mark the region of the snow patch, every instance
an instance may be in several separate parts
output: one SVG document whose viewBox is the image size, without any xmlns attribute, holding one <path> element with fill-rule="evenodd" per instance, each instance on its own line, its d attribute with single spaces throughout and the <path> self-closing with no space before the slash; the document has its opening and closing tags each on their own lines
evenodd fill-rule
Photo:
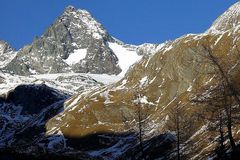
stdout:
<svg viewBox="0 0 240 160">
<path fill-rule="evenodd" d="M 98 33 L 93 33 L 93 38 L 97 39 L 101 39 L 103 37 Z"/>
<path fill-rule="evenodd" d="M 122 85 L 124 85 L 128 82 L 127 81 L 125 78 L 122 82 Z"/>
<path fill-rule="evenodd" d="M 192 85 L 189 85 L 188 89 L 187 90 L 188 92 L 192 91 Z"/>
<path fill-rule="evenodd" d="M 101 26 L 101 24 L 96 21 L 91 15 L 88 11 L 84 10 L 78 10 L 78 13 L 81 13 L 79 14 L 78 15 L 83 23 L 85 23 L 85 24 L 88 28 L 90 30 L 94 33 L 98 33 L 105 34 L 105 32 Z"/>
<path fill-rule="evenodd" d="M 195 133 L 195 134 L 191 136 L 189 140 L 191 140 L 198 135 L 206 131 L 208 127 L 207 123 L 206 125 L 204 125 L 196 132 Z"/>
<path fill-rule="evenodd" d="M 214 45 L 217 45 L 219 41 L 220 41 L 224 34 L 221 34 L 215 42 Z"/>
<path fill-rule="evenodd" d="M 120 81 L 122 77 L 118 76 L 119 75 L 114 75 L 100 74 L 85 74 L 92 78 L 96 80 L 96 81 L 107 85 L 112 84 L 119 81 L 119 79 Z"/>
<path fill-rule="evenodd" d="M 141 103 L 139 104 L 143 104 L 156 105 L 153 103 L 148 101 L 148 97 L 144 96 L 142 97 L 138 97 L 137 99 L 133 100 L 134 103 L 138 104 Z"/>
<path fill-rule="evenodd" d="M 32 74 L 37 74 L 36 70 L 34 70 L 30 68 L 29 67 L 29 72 Z"/>
<path fill-rule="evenodd" d="M 78 47 L 79 46 L 75 43 L 77 42 L 73 42 L 72 44 L 74 47 Z"/>
<path fill-rule="evenodd" d="M 110 100 L 109 91 L 107 91 L 109 90 L 105 91 L 101 93 L 100 92 L 100 96 L 105 98 L 104 104 L 114 103 Z"/>
<path fill-rule="evenodd" d="M 122 71 L 118 76 L 119 76 L 123 77 L 126 73 L 127 71 L 130 67 L 131 66 L 142 58 L 142 56 L 138 55 L 136 51 L 135 50 L 131 50 L 117 43 L 108 42 L 108 46 L 110 47 L 117 57 L 119 61 L 118 62 L 119 67 L 123 70 Z"/>
<path fill-rule="evenodd" d="M 205 85 L 209 84 L 213 79 L 214 79 L 215 75 L 214 76 L 210 78 L 206 83 L 205 81 Z"/>
<path fill-rule="evenodd" d="M 76 108 L 77 104 L 82 97 L 80 96 L 78 96 L 78 97 L 74 99 L 74 100 L 70 105 L 69 103 L 68 108 L 70 108 L 69 112 L 70 111 L 72 111 Z M 64 106 L 65 106 L 65 105 L 64 104 Z M 75 107 L 74 108 L 74 106 L 75 106 Z"/>
<path fill-rule="evenodd" d="M 4 49 L 4 45 L 0 45 L 0 54 L 2 54 Z"/>
<path fill-rule="evenodd" d="M 0 51 L 0 57 L 1 55 L 0 60 L 0 68 L 2 68 L 6 66 L 8 64 L 16 57 L 17 53 L 18 52 L 12 52 L 14 51 L 2 54 L 1 52 L 3 51 Z"/>
<path fill-rule="evenodd" d="M 150 84 L 154 82 L 156 78 L 156 76 L 148 83 Z"/>
<path fill-rule="evenodd" d="M 150 60 L 152 59 L 150 58 L 149 57 L 145 65 L 145 67 L 146 69 L 148 65 Z"/>
<path fill-rule="evenodd" d="M 228 74 L 233 70 L 235 69 L 238 64 L 239 64 L 240 60 L 239 60 L 229 69 Z"/>
<path fill-rule="evenodd" d="M 170 51 L 173 47 L 171 44 L 170 46 L 169 46 L 166 48 L 165 48 L 163 53 Z"/>
<path fill-rule="evenodd" d="M 68 58 L 65 60 L 63 61 L 66 63 L 71 66 L 72 65 L 77 64 L 75 63 L 81 62 L 79 61 L 85 58 L 87 53 L 87 49 L 76 49 L 78 50 L 74 50 L 74 52 L 70 54 Z"/>
<path fill-rule="evenodd" d="M 140 80 L 140 85 L 142 86 L 146 84 L 148 80 L 148 77 L 146 76 L 144 77 Z"/>
</svg>

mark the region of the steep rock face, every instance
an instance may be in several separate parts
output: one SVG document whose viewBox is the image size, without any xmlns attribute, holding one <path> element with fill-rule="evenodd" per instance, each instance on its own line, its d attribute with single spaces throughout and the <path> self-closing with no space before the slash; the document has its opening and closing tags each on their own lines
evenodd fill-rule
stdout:
<svg viewBox="0 0 240 160">
<path fill-rule="evenodd" d="M 62 93 L 43 84 L 38 85 L 21 85 L 17 87 L 13 90 L 5 97 L 0 97 L 0 118 L 1 116 L 0 125 L 1 126 L 0 133 L 0 148 L 5 149 L 6 147 L 15 148 L 20 148 L 23 146 L 32 146 L 33 141 L 39 140 L 44 136 L 45 130 L 45 126 L 46 121 L 55 115 L 63 110 L 63 106 L 64 100 L 68 98 L 69 95 Z"/>
<path fill-rule="evenodd" d="M 240 47 L 240 43 L 239 39 L 240 35 L 239 24 L 215 35 L 210 32 L 197 35 L 187 35 L 170 42 L 165 43 L 156 54 L 144 59 L 134 66 L 122 80 L 115 85 L 104 87 L 100 90 L 93 90 L 91 93 L 74 96 L 65 103 L 65 108 L 64 112 L 51 119 L 46 125 L 49 135 L 60 130 L 66 137 L 82 137 L 94 133 L 110 132 L 111 133 L 121 133 L 126 131 L 125 118 L 128 117 L 131 125 L 137 121 L 137 108 L 134 102 L 136 95 L 141 95 L 140 99 L 141 105 L 147 108 L 144 112 L 148 114 L 147 123 L 149 128 L 153 128 L 147 135 L 163 133 L 168 131 L 167 124 L 169 120 L 169 114 L 172 109 L 175 109 L 178 102 L 182 103 L 186 111 L 186 117 L 190 117 L 199 111 L 199 107 L 194 107 L 190 100 L 200 88 L 210 84 L 215 85 L 217 75 L 208 73 L 214 73 L 215 69 L 210 63 L 206 61 L 206 56 L 211 52 L 216 58 L 220 60 L 220 64 L 224 66 L 224 72 L 227 73 L 233 84 L 236 89 L 240 91 L 239 78 L 239 71 L 240 67 L 238 58 Z M 184 152 L 192 159 L 205 159 L 212 154 L 216 146 L 216 141 L 208 139 L 213 135 L 207 129 L 207 125 L 202 121 L 195 124 L 189 132 L 190 138 L 185 141 L 190 145 L 184 148 Z M 234 17 L 239 17 L 238 7 L 239 3 L 233 6 Z M 239 136 L 238 128 L 236 125 L 234 136 Z M 237 24 L 240 19 L 233 19 Z M 101 152 L 98 156 L 103 156 Z"/>
<path fill-rule="evenodd" d="M 55 90 L 50 88 L 47 86 L 43 84 L 39 84 L 41 85 L 21 85 L 17 86 L 14 90 L 9 92 L 5 100 L 2 100 L 7 103 L 12 103 L 16 106 L 22 106 L 22 110 L 21 114 L 35 114 L 40 113 L 42 109 L 43 109 L 47 106 L 49 106 L 54 103 L 64 99 L 66 99 L 66 95 L 62 94 L 61 94 Z"/>
<path fill-rule="evenodd" d="M 16 52 L 15 51 L 7 42 L 0 40 L 0 68 L 1 68 L 5 66 L 16 56 Z"/>
<path fill-rule="evenodd" d="M 7 53 L 14 51 L 14 50 L 7 42 L 0 40 L 0 54 Z"/>
</svg>

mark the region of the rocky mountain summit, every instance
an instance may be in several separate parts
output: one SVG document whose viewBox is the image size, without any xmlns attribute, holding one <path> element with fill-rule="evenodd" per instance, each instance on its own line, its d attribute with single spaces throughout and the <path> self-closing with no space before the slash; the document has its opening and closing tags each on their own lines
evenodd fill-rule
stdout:
<svg viewBox="0 0 240 160">
<path fill-rule="evenodd" d="M 16 56 L 16 52 L 15 51 L 7 42 L 0 40 L 0 68 L 1 68 L 5 66 Z"/>
<path fill-rule="evenodd" d="M 117 62 L 117 58 L 107 46 L 106 41 L 113 41 L 112 39 L 103 27 L 85 10 L 77 10 L 73 7 L 69 6 L 65 10 L 63 14 L 59 17 L 56 20 L 45 32 L 41 37 L 35 38 L 32 44 L 21 49 L 16 57 L 4 70 L 12 71 L 14 73 L 22 75 L 31 74 L 68 72 L 72 71 L 81 72 L 87 72 L 92 71 L 92 73 L 120 73 L 120 68 L 116 66 Z"/>
<path fill-rule="evenodd" d="M 1 55 L 5 53 L 13 52 L 14 50 L 7 42 L 0 40 L 0 53 Z"/>
<path fill-rule="evenodd" d="M 146 44 L 141 46 L 127 45 L 117 40 L 111 36 L 109 34 L 100 23 L 95 20 L 90 13 L 85 10 L 78 10 L 71 6 L 70 6 L 65 9 L 63 14 L 57 18 L 53 24 L 49 27 L 41 37 L 36 37 L 32 43 L 20 49 L 16 57 L 6 66 L 2 68 L 3 71 L 15 74 L 24 75 L 50 73 L 60 73 L 73 72 L 77 73 L 114 74 L 116 75 L 122 73 L 123 76 L 129 67 L 137 61 L 141 59 L 142 56 L 154 51 L 157 45 Z M 129 57 L 128 59 L 124 59 L 121 57 L 125 55 Z M 124 69 L 122 64 L 125 64 Z"/>
</svg>

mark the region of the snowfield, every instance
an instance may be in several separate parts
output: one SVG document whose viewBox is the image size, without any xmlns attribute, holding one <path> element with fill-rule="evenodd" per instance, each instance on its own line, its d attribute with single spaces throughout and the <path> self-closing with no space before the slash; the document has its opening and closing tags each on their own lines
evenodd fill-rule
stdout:
<svg viewBox="0 0 240 160">
<path fill-rule="evenodd" d="M 0 84 L 0 94 L 6 94 L 8 91 L 13 89 L 19 85 L 24 84 L 39 84 L 44 83 L 50 87 L 57 89 L 66 93 L 73 94 L 93 88 L 99 87 L 103 85 L 109 85 L 114 83 L 120 80 L 123 77 L 112 75 L 102 74 L 98 74 L 76 73 L 70 73 L 48 74 L 35 75 L 25 76 L 21 76 L 13 75 L 5 73 L 0 73 L 0 77 L 2 81 Z"/>
<path fill-rule="evenodd" d="M 119 67 L 123 70 L 122 71 L 118 76 L 119 76 L 123 77 L 126 73 L 127 71 L 130 67 L 132 65 L 138 61 L 141 60 L 142 56 L 138 55 L 136 51 L 137 50 L 131 50 L 117 43 L 108 42 L 109 47 L 110 47 L 117 57 L 119 61 L 118 62 Z"/>
<path fill-rule="evenodd" d="M 85 58 L 87 53 L 87 49 L 77 49 L 76 51 L 75 49 L 73 53 L 69 55 L 69 57 L 65 60 L 63 61 L 66 62 L 69 66 L 70 64 L 70 66 L 80 62 L 80 60 L 81 60 Z"/>
</svg>

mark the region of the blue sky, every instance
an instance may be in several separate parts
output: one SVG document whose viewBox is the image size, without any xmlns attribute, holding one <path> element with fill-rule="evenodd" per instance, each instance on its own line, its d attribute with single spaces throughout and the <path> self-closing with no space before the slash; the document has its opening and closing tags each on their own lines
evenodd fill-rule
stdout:
<svg viewBox="0 0 240 160">
<path fill-rule="evenodd" d="M 220 15 L 229 7 L 238 1 L 236 0 L 155 0 L 0 0 L 0 13 L 1 17 L 0 24 L 0 39 L 6 40 L 15 48 L 21 48 L 23 45 L 31 43 L 35 36 L 40 36 L 47 28 L 55 20 L 57 16 L 61 15 L 65 7 L 69 5 L 88 10 L 108 31 L 113 36 L 127 43 L 138 44 L 146 42 L 155 43 L 159 43 L 176 38 L 187 33 L 199 33 L 205 31 L 219 15 Z"/>
</svg>

